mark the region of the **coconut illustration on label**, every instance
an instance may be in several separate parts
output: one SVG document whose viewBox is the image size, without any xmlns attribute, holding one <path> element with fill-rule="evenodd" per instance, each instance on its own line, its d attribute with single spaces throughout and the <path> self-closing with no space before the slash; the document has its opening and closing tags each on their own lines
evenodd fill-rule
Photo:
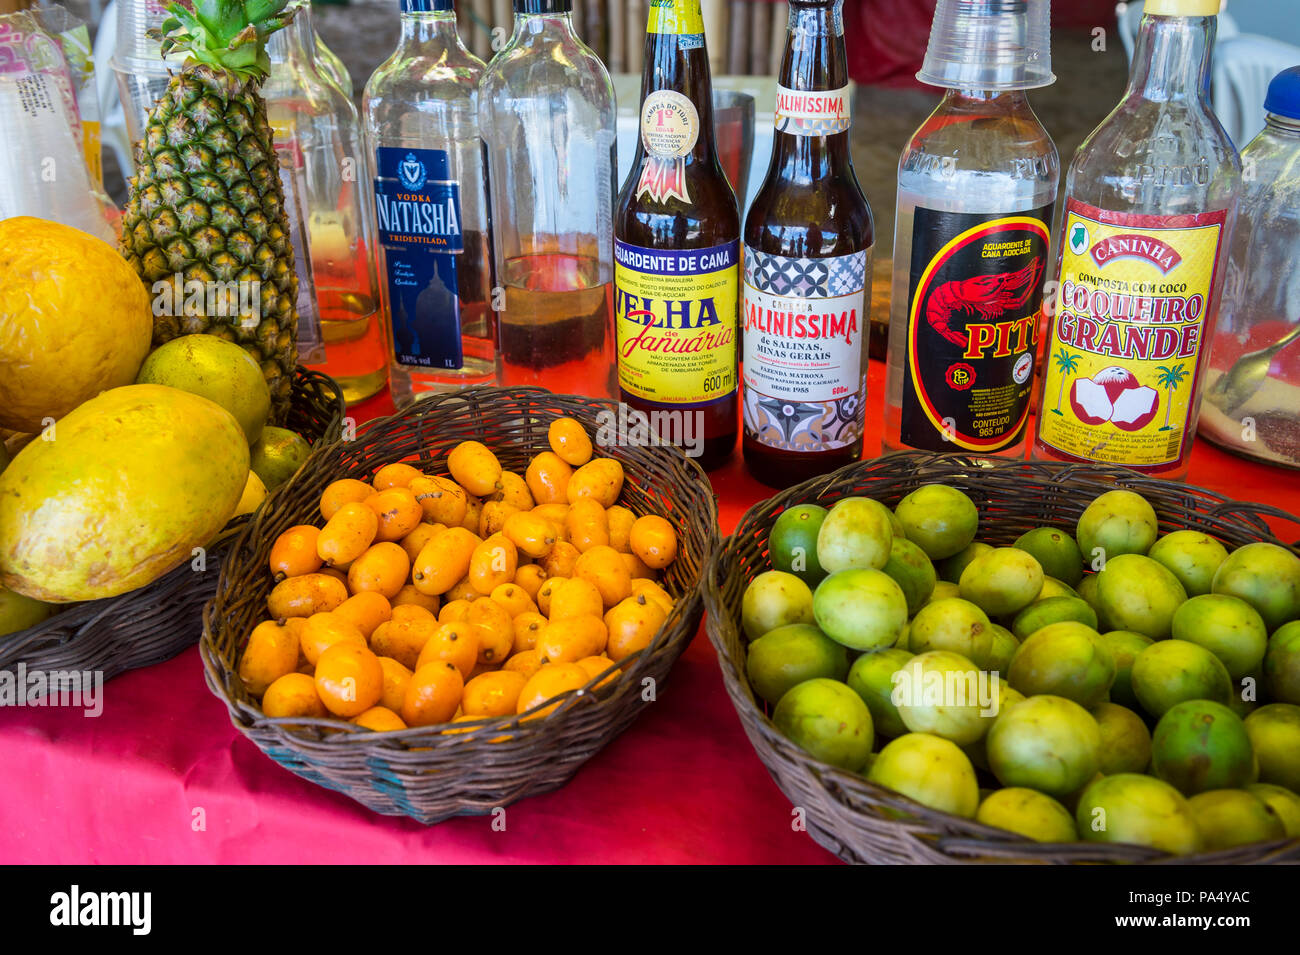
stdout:
<svg viewBox="0 0 1300 955">
<path fill-rule="evenodd" d="M 1091 379 L 1081 377 L 1075 380 L 1070 391 L 1071 408 L 1079 421 L 1090 426 L 1099 426 L 1109 422 L 1122 430 L 1130 432 L 1140 431 L 1156 417 L 1160 404 L 1158 390 L 1143 385 L 1131 371 L 1118 365 L 1101 370 Z"/>
</svg>

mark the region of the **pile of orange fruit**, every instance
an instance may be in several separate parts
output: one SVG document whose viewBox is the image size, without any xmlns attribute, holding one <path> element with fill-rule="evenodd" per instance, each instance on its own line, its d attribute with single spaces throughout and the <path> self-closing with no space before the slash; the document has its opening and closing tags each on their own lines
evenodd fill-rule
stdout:
<svg viewBox="0 0 1300 955">
<path fill-rule="evenodd" d="M 322 524 L 293 526 L 273 541 L 268 564 L 276 582 L 267 599 L 269 618 L 252 629 L 239 662 L 238 675 L 269 717 L 339 718 L 377 732 L 521 714 L 530 720 L 546 716 L 558 706 L 555 696 L 618 677 L 620 662 L 649 645 L 673 609 L 673 600 L 656 577 L 677 558 L 677 536 L 671 523 L 659 515 L 638 516 L 620 503 L 624 471 L 615 459 L 593 457 L 593 444 L 580 421 L 560 417 L 548 429 L 549 450 L 533 456 L 523 475 L 504 470 L 492 450 L 477 441 L 462 442 L 445 457 L 447 476 L 429 475 L 407 463 L 386 464 L 368 482 L 343 478 L 326 487 L 319 502 Z"/>
</svg>

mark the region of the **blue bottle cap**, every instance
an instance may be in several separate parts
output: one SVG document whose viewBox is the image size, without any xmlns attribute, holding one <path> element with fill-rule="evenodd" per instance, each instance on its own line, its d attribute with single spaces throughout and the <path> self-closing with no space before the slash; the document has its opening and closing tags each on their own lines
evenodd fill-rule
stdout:
<svg viewBox="0 0 1300 955">
<path fill-rule="evenodd" d="M 1293 119 L 1300 119 L 1300 66 L 1294 66 L 1279 73 L 1270 83 L 1264 104 L 1264 108 L 1267 113 L 1279 115 Z"/>
<path fill-rule="evenodd" d="M 401 0 L 400 5 L 401 12 L 407 13 L 446 12 L 454 12 L 454 0 Z"/>
</svg>

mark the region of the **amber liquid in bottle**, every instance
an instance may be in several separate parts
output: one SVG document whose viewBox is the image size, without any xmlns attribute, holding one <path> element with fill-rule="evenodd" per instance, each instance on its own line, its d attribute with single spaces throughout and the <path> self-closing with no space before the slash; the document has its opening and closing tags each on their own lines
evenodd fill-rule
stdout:
<svg viewBox="0 0 1300 955">
<path fill-rule="evenodd" d="M 782 488 L 858 461 L 863 453 L 873 218 L 855 175 L 850 152 L 849 81 L 840 0 L 791 0 L 788 43 L 782 64 L 773 157 L 768 174 L 750 209 L 744 234 L 746 272 L 742 318 L 745 346 L 745 419 L 743 449 L 747 468 L 761 483 Z"/>
<path fill-rule="evenodd" d="M 615 214 L 615 313 L 621 400 L 633 410 L 646 415 L 663 440 L 683 446 L 706 470 L 722 465 L 735 450 L 739 418 L 737 328 L 739 301 L 740 217 L 734 192 L 719 162 L 714 134 L 711 78 L 699 0 L 678 0 L 651 6 L 642 89 L 641 137 L 630 175 L 619 196 Z"/>
</svg>

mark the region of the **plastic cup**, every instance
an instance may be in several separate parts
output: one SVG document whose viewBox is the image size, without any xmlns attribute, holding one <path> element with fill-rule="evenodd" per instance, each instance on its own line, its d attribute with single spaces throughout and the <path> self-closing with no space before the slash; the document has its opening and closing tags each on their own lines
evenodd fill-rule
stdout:
<svg viewBox="0 0 1300 955">
<path fill-rule="evenodd" d="M 1038 88 L 1055 82 L 1050 59 L 1050 12 L 1048 0 L 938 0 L 927 51 L 918 79 L 927 84 L 954 89 L 977 90 L 1006 90 Z"/>
</svg>

